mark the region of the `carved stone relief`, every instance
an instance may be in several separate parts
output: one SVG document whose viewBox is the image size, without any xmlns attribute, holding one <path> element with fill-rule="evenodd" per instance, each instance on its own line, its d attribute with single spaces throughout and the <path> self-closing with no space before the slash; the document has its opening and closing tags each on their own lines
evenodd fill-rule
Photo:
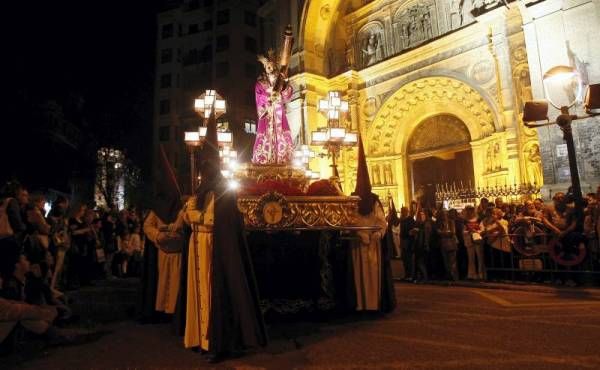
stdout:
<svg viewBox="0 0 600 370">
<path fill-rule="evenodd" d="M 469 75 L 470 73 L 471 78 L 479 84 L 484 85 L 491 81 L 494 76 L 494 69 L 492 61 L 488 60 L 481 60 L 474 64 L 471 69 Z"/>
<path fill-rule="evenodd" d="M 438 36 L 439 32 L 437 24 L 437 14 L 435 2 L 430 1 L 417 4 L 404 8 L 400 8 L 393 17 L 394 38 L 394 49 L 397 54 L 406 49 L 414 47 L 426 41 Z"/>
<path fill-rule="evenodd" d="M 542 185 L 543 183 L 542 158 L 539 145 L 537 142 L 532 142 L 525 146 L 524 150 L 525 156 L 525 165 L 526 169 L 527 179 L 530 184 Z"/>
<path fill-rule="evenodd" d="M 356 55 L 359 56 L 360 61 L 359 62 L 361 67 L 364 68 L 374 64 L 380 61 L 386 57 L 385 52 L 385 37 L 383 24 L 379 22 L 371 22 L 365 26 L 358 32 L 357 43 L 357 51 Z"/>
<path fill-rule="evenodd" d="M 378 164 L 373 164 L 371 168 L 372 176 L 372 181 L 373 185 L 381 185 L 381 177 L 380 168 Z"/>
<path fill-rule="evenodd" d="M 372 117 L 376 114 L 378 107 L 377 99 L 374 97 L 368 97 L 363 104 L 362 110 L 367 117 Z"/>
<path fill-rule="evenodd" d="M 486 149 L 485 156 L 485 163 L 486 173 L 490 173 L 498 171 L 502 169 L 502 157 L 501 144 L 497 141 L 493 141 L 488 144 Z"/>
<path fill-rule="evenodd" d="M 451 115 L 443 114 L 430 117 L 425 120 L 417 126 L 414 130 L 409 141 L 408 150 L 409 153 L 416 153 L 468 143 L 471 141 L 470 133 L 464 123 L 456 117 Z"/>
<path fill-rule="evenodd" d="M 329 19 L 331 15 L 331 12 L 329 4 L 325 4 L 320 10 L 320 15 L 321 19 L 325 21 Z"/>
<path fill-rule="evenodd" d="M 384 182 L 387 185 L 391 185 L 395 183 L 393 175 L 391 163 L 387 162 L 383 164 Z"/>
</svg>

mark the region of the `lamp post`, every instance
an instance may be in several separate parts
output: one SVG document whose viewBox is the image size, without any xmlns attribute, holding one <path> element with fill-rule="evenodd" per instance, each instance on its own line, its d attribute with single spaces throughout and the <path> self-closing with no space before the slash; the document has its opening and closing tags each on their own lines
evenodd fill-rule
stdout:
<svg viewBox="0 0 600 370">
<path fill-rule="evenodd" d="M 349 106 L 347 101 L 342 100 L 338 91 L 330 91 L 327 98 L 319 100 L 319 111 L 327 115 L 327 126 L 319 128 L 311 133 L 311 145 L 323 146 L 327 151 L 327 155 L 332 158 L 332 179 L 340 184 L 338 168 L 337 167 L 337 159 L 343 146 L 351 147 L 358 143 L 358 132 L 347 131 L 346 128 L 340 125 L 340 118 L 343 113 L 347 113 Z"/>
<path fill-rule="evenodd" d="M 598 114 L 597 110 L 600 109 L 600 84 L 590 85 L 587 90 L 584 105 L 587 115 L 580 116 L 570 113 L 569 109 L 581 101 L 581 97 L 583 90 L 583 85 L 580 75 L 575 68 L 567 66 L 556 66 L 547 71 L 543 76 L 543 83 L 545 94 L 548 100 L 534 101 L 529 101 L 524 104 L 523 117 L 524 125 L 531 128 L 535 128 L 557 124 L 562 132 L 567 148 L 573 195 L 577 212 L 577 217 L 581 217 L 583 208 L 583 200 L 572 132 L 572 122 L 578 119 L 587 118 Z M 561 112 L 554 122 L 550 122 L 548 118 L 548 102 Z M 547 121 L 544 123 L 531 123 L 537 121 Z"/>
<path fill-rule="evenodd" d="M 206 137 L 208 123 L 213 121 L 216 125 L 216 119 L 226 113 L 226 101 L 214 90 L 206 90 L 201 96 L 194 101 L 194 110 L 201 114 L 203 118 L 202 122 L 197 131 L 191 131 L 185 132 L 185 142 L 190 149 L 191 190 L 195 189 L 197 179 L 196 168 L 196 148 L 200 147 L 204 144 Z M 232 133 L 226 129 L 217 131 L 217 136 L 219 145 L 227 146 L 231 146 L 233 140 Z"/>
</svg>

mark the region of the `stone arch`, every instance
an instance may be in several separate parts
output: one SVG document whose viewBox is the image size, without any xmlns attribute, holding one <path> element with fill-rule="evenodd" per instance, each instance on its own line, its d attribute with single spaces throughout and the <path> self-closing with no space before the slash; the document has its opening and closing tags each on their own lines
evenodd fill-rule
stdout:
<svg viewBox="0 0 600 370">
<path fill-rule="evenodd" d="M 471 143 L 471 137 L 468 129 L 462 120 L 455 116 L 450 114 L 438 114 L 429 117 L 420 122 L 415 128 L 407 140 L 407 154 L 416 154 L 429 151 L 433 151 L 467 144 Z"/>
<path fill-rule="evenodd" d="M 326 75 L 327 67 L 327 59 L 325 53 L 326 47 L 339 13 L 341 6 L 346 1 L 338 0 L 306 0 L 304 6 L 302 18 L 299 33 L 299 46 L 302 51 L 303 67 L 304 71 L 322 75 Z"/>
<path fill-rule="evenodd" d="M 405 84 L 388 98 L 382 105 L 366 133 L 367 141 L 367 151 L 370 156 L 374 157 L 405 153 L 408 138 L 417 124 L 427 117 L 444 113 L 454 115 L 466 124 L 473 141 L 487 137 L 496 131 L 497 123 L 494 111 L 483 95 L 467 83 L 451 77 L 443 76 L 429 76 Z"/>
</svg>

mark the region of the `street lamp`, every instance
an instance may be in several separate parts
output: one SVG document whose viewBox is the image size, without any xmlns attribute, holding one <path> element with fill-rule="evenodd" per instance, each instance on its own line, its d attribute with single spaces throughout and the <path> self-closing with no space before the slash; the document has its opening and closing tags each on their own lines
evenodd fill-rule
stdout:
<svg viewBox="0 0 600 370">
<path fill-rule="evenodd" d="M 327 126 L 319 128 L 311 133 L 311 145 L 316 145 L 321 146 L 328 151 L 326 155 L 332 158 L 332 165 L 333 179 L 339 183 L 339 173 L 337 167 L 337 159 L 340 153 L 341 148 L 345 146 L 350 147 L 355 146 L 358 142 L 358 132 L 347 131 L 345 127 L 340 126 L 340 119 L 343 113 L 347 113 L 349 109 L 348 102 L 341 99 L 339 91 L 331 91 L 328 95 L 327 99 L 321 99 L 318 104 L 319 110 L 327 116 Z"/>
<path fill-rule="evenodd" d="M 581 188 L 571 125 L 574 120 L 585 118 L 598 114 L 597 110 L 600 109 L 600 85 L 598 84 L 588 86 L 584 105 L 587 115 L 581 116 L 570 114 L 569 109 L 580 101 L 583 90 L 583 85 L 580 74 L 575 68 L 568 66 L 556 66 L 547 71 L 543 76 L 543 82 L 545 94 L 548 100 L 529 101 L 524 103 L 523 117 L 524 125 L 531 128 L 536 128 L 556 124 L 560 127 L 567 147 L 573 194 L 579 217 L 583 208 Z M 550 122 L 548 118 L 548 102 L 561 112 L 554 122 Z M 548 121 L 544 123 L 531 123 L 537 121 Z"/>
</svg>

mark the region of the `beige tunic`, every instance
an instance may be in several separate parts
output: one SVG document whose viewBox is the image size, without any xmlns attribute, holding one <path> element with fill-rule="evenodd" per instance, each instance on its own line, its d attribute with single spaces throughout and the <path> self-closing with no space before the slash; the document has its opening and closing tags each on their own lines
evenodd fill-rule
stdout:
<svg viewBox="0 0 600 370">
<path fill-rule="evenodd" d="M 209 192 L 206 198 L 202 209 L 196 208 L 196 197 L 192 197 L 187 204 L 185 216 L 185 220 L 193 228 L 189 243 L 187 290 L 186 324 L 184 338 L 184 346 L 187 348 L 200 346 L 204 350 L 209 351 L 208 325 L 209 325 L 211 287 L 212 285 L 211 273 L 213 245 L 213 237 L 212 228 L 214 224 L 214 192 Z"/>
<path fill-rule="evenodd" d="M 381 298 L 381 269 L 382 265 L 381 244 L 381 239 L 385 232 L 387 225 L 382 207 L 376 202 L 372 213 L 366 216 L 360 216 L 357 225 L 360 226 L 377 226 L 379 229 L 375 231 L 362 231 L 356 232 L 361 241 L 353 245 L 351 252 L 352 257 L 354 281 L 357 301 L 356 310 L 379 310 Z"/>
<path fill-rule="evenodd" d="M 144 223 L 143 228 L 145 235 L 155 244 L 158 249 L 158 276 L 157 293 L 155 305 L 156 311 L 163 312 L 170 314 L 175 312 L 180 283 L 181 263 L 181 253 L 165 253 L 160 248 L 160 243 L 168 238 L 171 242 L 178 235 L 183 239 L 183 216 L 184 214 L 182 210 L 174 223 L 167 225 L 153 212 L 149 214 Z"/>
</svg>

